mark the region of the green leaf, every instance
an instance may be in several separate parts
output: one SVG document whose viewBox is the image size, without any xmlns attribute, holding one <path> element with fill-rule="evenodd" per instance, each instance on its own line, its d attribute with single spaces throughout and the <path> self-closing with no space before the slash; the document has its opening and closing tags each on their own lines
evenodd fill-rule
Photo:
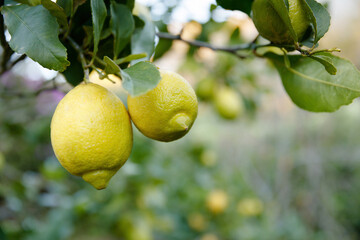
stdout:
<svg viewBox="0 0 360 240">
<path fill-rule="evenodd" d="M 74 86 L 78 85 L 79 84 L 83 81 L 84 77 L 84 71 L 82 66 L 79 60 L 78 59 L 78 52 L 69 44 L 65 43 L 65 45 L 68 51 L 68 59 L 70 63 L 70 64 L 62 74 L 63 74 L 67 82 Z"/>
<path fill-rule="evenodd" d="M 121 69 L 120 68 L 113 60 L 106 56 L 105 55 L 104 59 L 103 59 L 106 64 L 106 65 L 104 70 L 106 74 L 113 74 L 120 73 Z"/>
<path fill-rule="evenodd" d="M 95 57 L 98 50 L 98 46 L 101 36 L 101 31 L 102 31 L 106 16 L 107 16 L 107 12 L 105 4 L 103 0 L 91 0 L 92 21 L 93 22 L 94 42 L 94 48 L 93 52 Z"/>
<path fill-rule="evenodd" d="M 41 4 L 54 16 L 55 16 L 60 26 L 63 26 L 66 30 L 68 27 L 67 17 L 65 12 L 64 9 L 54 2 L 53 2 L 50 0 L 41 0 Z"/>
<path fill-rule="evenodd" d="M 330 15 L 324 6 L 314 0 L 303 0 L 303 1 L 307 7 L 307 12 L 311 19 L 311 20 L 315 34 L 314 44 L 316 44 L 327 32 L 329 30 L 331 17 L 330 16 Z"/>
<path fill-rule="evenodd" d="M 311 58 L 297 55 L 289 56 L 291 64 L 291 68 L 287 68 L 284 63 L 283 57 L 272 53 L 268 53 L 264 56 L 272 60 L 280 74 L 284 87 L 294 103 L 305 110 L 316 112 L 333 112 L 340 108 L 341 106 L 350 104 L 355 98 L 360 97 L 360 73 L 356 67 L 349 61 L 333 55 L 329 53 L 322 53 L 323 56 L 327 56 L 332 62 L 339 72 L 335 75 L 330 75 L 319 62 Z"/>
<path fill-rule="evenodd" d="M 147 14 L 143 13 L 145 14 L 140 14 L 139 16 L 145 23 L 144 27 L 142 28 L 136 28 L 132 36 L 131 41 L 131 53 L 134 54 L 144 53 L 144 51 L 147 55 L 146 60 L 149 60 L 153 54 L 155 49 L 155 26 L 151 18 L 149 13 Z M 135 60 L 130 63 L 134 64 L 140 60 Z"/>
<path fill-rule="evenodd" d="M 298 42 L 298 37 L 294 29 L 293 28 L 289 15 L 289 11 L 288 7 L 284 1 L 285 0 L 269 0 L 270 4 L 272 5 L 274 9 L 287 27 L 290 33 L 290 35 L 295 42 Z"/>
<path fill-rule="evenodd" d="M 2 13 L 5 19 L 5 23 L 11 36 L 11 39 L 9 43 L 10 47 L 16 52 L 20 54 L 25 54 L 32 59 L 36 61 L 46 68 L 63 72 L 70 63 L 67 60 L 67 56 L 66 49 L 58 39 L 59 27 L 55 17 L 50 14 L 42 5 L 31 7 L 32 6 L 22 5 L 8 6 L 3 6 Z"/>
<path fill-rule="evenodd" d="M 73 0 L 57 0 L 56 2 L 59 6 L 63 8 L 67 16 L 72 16 L 73 12 Z"/>
<path fill-rule="evenodd" d="M 239 10 L 250 15 L 251 9 L 251 7 L 253 0 L 216 0 L 217 4 L 225 9 L 234 10 Z"/>
<path fill-rule="evenodd" d="M 142 53 L 138 54 L 133 54 L 126 56 L 126 57 L 115 60 L 115 63 L 119 65 L 123 63 L 130 62 L 134 60 L 142 59 L 147 57 L 147 54 L 145 53 Z"/>
<path fill-rule="evenodd" d="M 328 73 L 332 75 L 336 75 L 337 71 L 337 70 L 333 63 L 332 58 L 327 55 L 329 54 L 320 53 L 316 53 L 318 54 L 314 54 L 311 56 L 310 57 L 315 60 L 322 64 L 325 68 Z"/>
<path fill-rule="evenodd" d="M 121 70 L 122 82 L 122 86 L 127 90 L 129 94 L 133 96 L 137 96 L 143 94 L 152 89 L 156 87 L 159 82 L 161 78 L 159 70 L 152 64 L 148 62 L 140 62 L 124 70 Z"/>
<path fill-rule="evenodd" d="M 111 20 L 110 24 L 112 29 L 112 31 L 114 38 L 114 58 L 116 59 L 117 58 L 119 54 L 130 41 L 131 40 L 131 36 L 135 28 L 135 25 L 133 17 L 131 12 L 127 6 L 122 4 L 118 4 L 114 2 L 111 2 L 111 7 L 110 5 L 111 13 Z"/>
<path fill-rule="evenodd" d="M 41 4 L 41 0 L 15 0 L 16 2 L 29 5 L 32 6 L 36 6 Z"/>
</svg>

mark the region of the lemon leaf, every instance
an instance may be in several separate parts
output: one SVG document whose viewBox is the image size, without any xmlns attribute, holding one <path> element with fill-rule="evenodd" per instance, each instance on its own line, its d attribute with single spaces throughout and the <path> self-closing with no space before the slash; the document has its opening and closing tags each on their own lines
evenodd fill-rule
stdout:
<svg viewBox="0 0 360 240">
<path fill-rule="evenodd" d="M 66 29 L 68 28 L 67 16 L 63 8 L 54 2 L 50 0 L 41 0 L 41 4 L 54 16 L 57 18 L 58 23 Z"/>
<path fill-rule="evenodd" d="M 239 10 L 249 15 L 250 15 L 251 9 L 251 7 L 253 0 L 240 0 L 242 1 L 236 0 L 216 0 L 217 4 L 225 9 L 234 10 Z"/>
<path fill-rule="evenodd" d="M 137 96 L 143 94 L 152 89 L 156 87 L 159 82 L 161 78 L 159 70 L 152 64 L 148 62 L 140 62 L 124 70 L 121 70 L 122 82 L 124 89 L 127 90 L 129 94 L 133 96 Z"/>
<path fill-rule="evenodd" d="M 133 17 L 131 12 L 127 6 L 123 4 L 118 4 L 114 2 L 111 2 L 111 7 L 110 5 L 111 13 L 111 22 L 110 22 L 112 30 L 112 33 L 114 37 L 114 55 L 116 59 L 119 54 L 130 41 L 131 40 L 131 36 L 135 28 L 135 25 Z"/>
<path fill-rule="evenodd" d="M 91 0 L 92 21 L 93 23 L 94 43 L 94 48 L 93 52 L 95 57 L 98 50 L 98 46 L 101 36 L 101 31 L 102 31 L 106 16 L 107 16 L 107 12 L 105 4 L 103 0 Z"/>
<path fill-rule="evenodd" d="M 110 74 L 115 74 L 120 73 L 121 69 L 120 68 L 113 60 L 106 56 L 105 55 L 104 59 L 103 59 L 106 64 L 105 69 L 104 68 L 105 73 Z"/>
<path fill-rule="evenodd" d="M 145 23 L 143 27 L 136 28 L 132 36 L 131 37 L 131 53 L 134 54 L 144 53 L 144 51 L 147 55 L 148 56 L 144 59 L 148 61 L 153 54 L 155 49 L 155 26 L 152 20 L 151 21 L 150 13 L 146 12 L 144 13 L 140 13 L 138 17 Z M 141 60 L 134 60 L 130 63 L 134 64 L 140 61 Z"/>
<path fill-rule="evenodd" d="M 73 13 L 73 0 L 57 0 L 56 2 L 59 6 L 63 8 L 67 16 L 71 16 Z"/>
<path fill-rule="evenodd" d="M 302 0 L 305 2 L 305 6 L 307 6 L 307 12 L 310 17 L 313 27 L 315 34 L 314 44 L 316 44 L 327 32 L 329 30 L 331 17 L 330 16 L 330 15 L 324 6 L 314 0 Z"/>
<path fill-rule="evenodd" d="M 6 26 L 11 36 L 11 39 L 9 43 L 10 47 L 16 52 L 20 54 L 26 54 L 26 55 L 46 68 L 60 71 L 64 71 L 69 64 L 67 57 L 66 49 L 58 39 L 59 26 L 55 17 L 50 14 L 42 5 L 32 6 L 21 4 L 20 5 L 8 6 L 3 6 L 1 11 L 4 16 Z"/>
<path fill-rule="evenodd" d="M 332 75 L 336 75 L 337 71 L 337 70 L 333 63 L 332 58 L 330 58 L 327 54 L 319 53 L 318 53 L 311 56 L 310 57 L 315 60 L 322 64 L 325 68 L 328 73 Z"/>
<path fill-rule="evenodd" d="M 141 53 L 137 54 L 133 54 L 126 56 L 126 57 L 115 60 L 115 63 L 119 65 L 120 64 L 133 61 L 134 60 L 143 59 L 141 58 L 146 58 L 147 56 L 147 54 L 145 53 Z"/>
<path fill-rule="evenodd" d="M 314 112 L 333 112 L 340 108 L 341 106 L 350 104 L 355 98 L 360 97 L 360 73 L 356 67 L 348 60 L 335 56 L 330 53 L 322 53 L 321 56 L 325 56 L 328 61 L 332 63 L 337 70 L 337 75 L 330 75 L 318 61 L 311 58 L 298 55 L 289 56 L 291 67 L 286 67 L 283 56 L 280 56 L 272 53 L 268 53 L 264 56 L 272 60 L 280 74 L 284 86 L 292 101 L 301 108 Z"/>
</svg>

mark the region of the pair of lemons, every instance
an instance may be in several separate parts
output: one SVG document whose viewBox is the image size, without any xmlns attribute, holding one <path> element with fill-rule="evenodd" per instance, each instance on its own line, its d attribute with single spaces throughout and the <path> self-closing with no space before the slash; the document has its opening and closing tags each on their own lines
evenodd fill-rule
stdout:
<svg viewBox="0 0 360 240">
<path fill-rule="evenodd" d="M 133 139 L 131 120 L 140 131 L 146 136 L 156 140 L 167 142 L 181 138 L 190 130 L 197 116 L 197 99 L 194 91 L 188 82 L 182 77 L 176 73 L 168 71 L 160 71 L 161 79 L 156 88 L 140 96 L 128 96 L 128 112 L 120 99 L 106 88 L 93 83 L 81 84 L 74 88 L 61 100 L 56 109 L 51 122 L 51 141 L 55 154 L 62 166 L 72 174 L 81 177 L 98 189 L 104 189 L 111 178 L 128 159 L 132 149 Z"/>
</svg>

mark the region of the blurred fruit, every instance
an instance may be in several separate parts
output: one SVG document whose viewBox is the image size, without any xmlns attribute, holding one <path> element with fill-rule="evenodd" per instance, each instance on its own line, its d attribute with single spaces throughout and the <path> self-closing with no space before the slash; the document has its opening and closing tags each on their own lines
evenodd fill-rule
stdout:
<svg viewBox="0 0 360 240">
<path fill-rule="evenodd" d="M 194 91 L 188 82 L 178 74 L 173 72 L 161 70 L 160 72 L 162 78 L 156 88 L 142 95 L 134 97 L 129 95 L 128 98 L 128 107 L 131 118 L 137 128 L 146 136 L 153 139 L 161 141 L 168 142 L 181 138 L 190 130 L 197 116 L 197 111 L 198 105 L 196 96 Z"/>
<path fill-rule="evenodd" d="M 1 151 L 0 154 L 0 171 L 4 168 L 5 164 L 5 157 L 3 153 Z"/>
<path fill-rule="evenodd" d="M 201 163 L 205 166 L 214 166 L 216 164 L 217 160 L 217 156 L 215 151 L 211 149 L 206 149 L 201 153 L 200 158 Z"/>
<path fill-rule="evenodd" d="M 51 140 L 54 151 L 61 165 L 71 173 L 81 177 L 98 189 L 106 188 L 108 182 L 111 178 L 126 161 L 130 154 L 132 147 L 132 130 L 130 120 L 127 112 L 122 102 L 112 93 L 106 89 L 98 85 L 91 83 L 79 85 L 73 89 L 61 100 L 56 109 L 51 122 Z"/>
<path fill-rule="evenodd" d="M 120 218 L 117 224 L 118 229 L 117 230 L 118 234 L 123 238 L 120 239 L 133 240 L 151 240 L 153 239 L 152 235 L 152 231 L 151 227 L 144 216 L 140 216 L 127 214 Z"/>
<path fill-rule="evenodd" d="M 245 198 L 241 200 L 240 200 L 237 207 L 237 211 L 240 212 L 238 213 L 244 216 L 255 216 L 260 215 L 263 211 L 264 207 L 262 201 L 257 198 Z"/>
<path fill-rule="evenodd" d="M 228 197 L 226 193 L 222 190 L 212 190 L 208 195 L 206 201 L 206 205 L 207 207 L 212 213 L 217 214 L 224 212 L 224 211 L 228 205 Z"/>
<path fill-rule="evenodd" d="M 257 29 L 260 35 L 274 43 L 281 44 L 293 44 L 294 42 L 286 25 L 278 13 L 277 9 L 273 7 L 269 0 L 254 0 L 252 7 L 252 18 Z M 306 31 L 310 25 L 310 21 L 308 15 L 307 17 L 306 9 L 303 2 L 300 0 L 289 0 L 289 15 L 291 23 L 299 41 L 302 41 Z"/>
<path fill-rule="evenodd" d="M 235 90 L 229 87 L 222 87 L 216 92 L 214 104 L 217 111 L 220 116 L 225 119 L 231 120 L 235 119 L 241 115 L 244 109 L 244 108 L 242 100 Z"/>
<path fill-rule="evenodd" d="M 208 233 L 204 235 L 199 239 L 202 240 L 219 240 L 219 238 L 214 234 Z"/>
<path fill-rule="evenodd" d="M 216 84 L 215 80 L 208 78 L 204 79 L 203 79 L 198 82 L 195 88 L 195 91 L 198 98 L 202 100 L 211 100 L 214 96 Z"/>
<path fill-rule="evenodd" d="M 188 221 L 189 226 L 193 229 L 197 231 L 201 231 L 205 230 L 207 224 L 206 220 L 202 214 L 198 213 L 192 213 L 194 214 L 190 214 L 187 219 Z"/>
</svg>

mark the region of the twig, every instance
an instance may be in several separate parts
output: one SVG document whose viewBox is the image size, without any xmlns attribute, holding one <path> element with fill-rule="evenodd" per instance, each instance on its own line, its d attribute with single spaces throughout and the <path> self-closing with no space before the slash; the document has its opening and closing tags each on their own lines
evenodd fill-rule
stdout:
<svg viewBox="0 0 360 240">
<path fill-rule="evenodd" d="M 10 69 L 15 66 L 15 65 L 21 61 L 23 61 L 27 56 L 28 55 L 24 54 L 22 55 L 17 59 L 10 64 L 9 69 Z"/>
<path fill-rule="evenodd" d="M 192 46 L 199 47 L 203 47 L 208 48 L 214 51 L 220 51 L 227 52 L 233 54 L 241 59 L 245 59 L 247 57 L 246 56 L 239 54 L 238 51 L 243 50 L 248 50 L 253 49 L 253 43 L 248 44 L 244 44 L 232 46 L 223 47 L 219 46 L 214 46 L 208 43 L 196 40 L 187 40 L 182 38 L 181 35 L 172 35 L 167 33 L 159 32 L 158 31 L 157 35 L 159 38 L 173 40 L 178 40 L 186 43 Z"/>
<path fill-rule="evenodd" d="M 13 51 L 10 47 L 7 41 L 6 42 L 5 31 L 4 18 L 2 14 L 0 14 L 0 43 L 3 49 L 3 53 L 1 65 L 0 75 L 1 75 L 8 70 L 7 66 L 6 66 L 11 57 L 14 52 Z M 4 5 L 4 0 L 0 0 L 0 7 Z"/>
<path fill-rule="evenodd" d="M 72 38 L 68 36 L 67 39 L 73 48 L 78 52 L 79 56 L 84 72 L 84 79 L 85 83 L 88 83 L 89 81 L 89 66 L 86 62 L 86 61 L 83 50 L 82 49 Z"/>
</svg>

